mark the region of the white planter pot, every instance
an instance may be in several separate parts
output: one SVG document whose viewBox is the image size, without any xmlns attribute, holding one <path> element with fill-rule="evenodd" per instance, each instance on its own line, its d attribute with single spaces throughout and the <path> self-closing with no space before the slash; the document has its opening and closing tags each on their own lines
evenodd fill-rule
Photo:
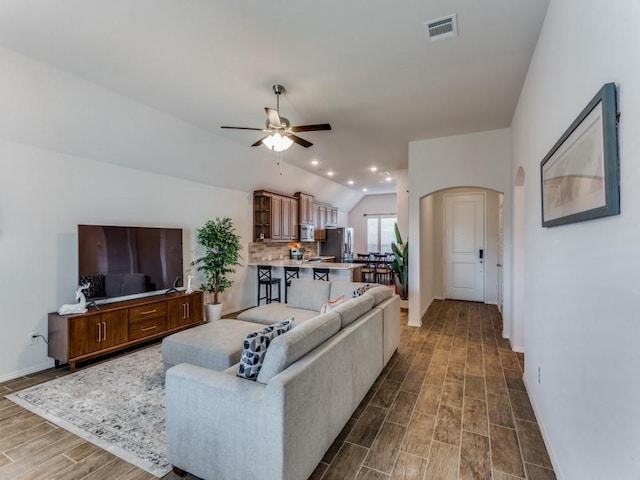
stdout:
<svg viewBox="0 0 640 480">
<path fill-rule="evenodd" d="M 223 303 L 216 304 L 212 304 L 208 303 L 204 305 L 205 309 L 206 321 L 208 322 L 212 322 L 220 319 L 221 318 Z"/>
<path fill-rule="evenodd" d="M 409 301 L 407 300 L 400 300 L 400 305 L 401 309 L 403 309 L 408 310 L 409 306 Z"/>
</svg>

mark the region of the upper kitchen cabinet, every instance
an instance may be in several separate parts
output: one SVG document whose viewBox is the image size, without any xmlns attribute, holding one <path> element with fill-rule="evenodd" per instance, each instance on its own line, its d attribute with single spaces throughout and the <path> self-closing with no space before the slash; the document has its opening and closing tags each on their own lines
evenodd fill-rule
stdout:
<svg viewBox="0 0 640 480">
<path fill-rule="evenodd" d="M 314 206 L 314 196 L 300 192 L 298 192 L 294 195 L 298 198 L 298 224 L 309 225 L 314 224 L 313 210 Z"/>
<path fill-rule="evenodd" d="M 298 236 L 297 228 L 298 220 L 298 199 L 293 197 L 263 190 L 258 190 L 254 192 L 254 240 L 272 241 L 273 242 L 297 240 Z"/>
</svg>

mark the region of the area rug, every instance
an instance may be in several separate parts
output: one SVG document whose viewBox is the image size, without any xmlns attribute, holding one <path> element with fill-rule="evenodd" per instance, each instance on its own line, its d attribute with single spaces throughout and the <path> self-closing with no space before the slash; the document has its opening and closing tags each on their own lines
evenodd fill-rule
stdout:
<svg viewBox="0 0 640 480">
<path fill-rule="evenodd" d="M 162 477 L 172 469 L 166 458 L 165 401 L 163 366 L 159 344 L 151 347 L 84 369 L 72 374 L 26 389 L 6 397 L 26 409 L 71 432 L 158 477 Z"/>
</svg>

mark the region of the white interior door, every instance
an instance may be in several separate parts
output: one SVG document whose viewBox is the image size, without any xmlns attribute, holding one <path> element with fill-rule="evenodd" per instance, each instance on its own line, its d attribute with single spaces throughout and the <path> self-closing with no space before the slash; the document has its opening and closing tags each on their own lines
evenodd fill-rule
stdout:
<svg viewBox="0 0 640 480">
<path fill-rule="evenodd" d="M 485 200 L 483 192 L 472 194 L 446 195 L 444 200 L 445 216 L 445 259 L 445 298 L 452 299 L 484 302 L 484 208 Z"/>
</svg>

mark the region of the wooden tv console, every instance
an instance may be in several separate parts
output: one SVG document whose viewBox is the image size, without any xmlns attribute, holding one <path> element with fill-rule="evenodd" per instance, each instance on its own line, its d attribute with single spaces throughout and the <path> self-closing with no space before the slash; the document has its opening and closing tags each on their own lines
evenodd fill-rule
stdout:
<svg viewBox="0 0 640 480">
<path fill-rule="evenodd" d="M 154 296 L 131 300 L 100 305 L 100 309 L 90 309 L 85 314 L 61 315 L 55 312 L 48 315 L 48 355 L 54 359 L 56 368 L 65 363 L 69 363 L 71 373 L 76 370 L 76 363 L 94 358 L 155 339 L 204 323 L 203 312 L 203 293 L 198 291 L 190 294 L 179 293 L 166 296 Z"/>
</svg>

